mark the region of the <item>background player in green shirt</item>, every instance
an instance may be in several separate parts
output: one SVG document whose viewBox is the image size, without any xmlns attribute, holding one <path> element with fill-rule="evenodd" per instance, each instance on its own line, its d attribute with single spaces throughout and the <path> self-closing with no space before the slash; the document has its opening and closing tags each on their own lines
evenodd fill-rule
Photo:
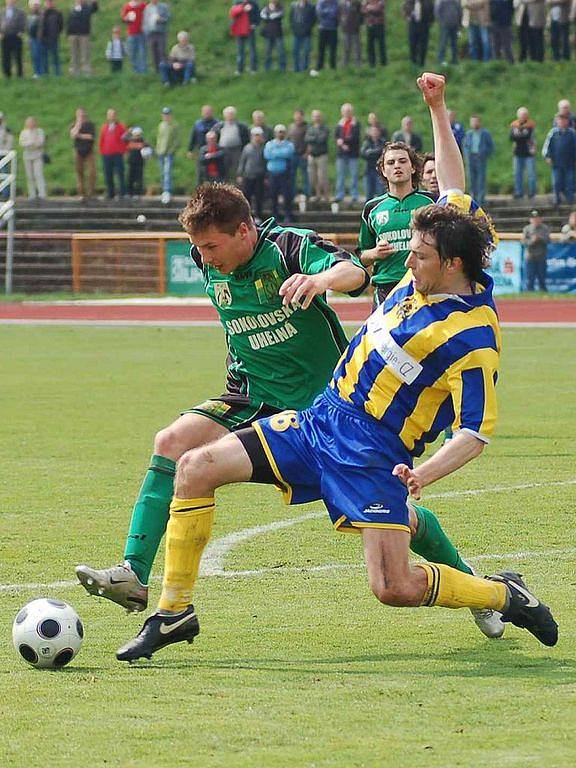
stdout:
<svg viewBox="0 0 576 768">
<path fill-rule="evenodd" d="M 405 261 L 409 253 L 409 244 L 412 234 L 412 217 L 416 210 L 433 202 L 433 197 L 428 193 L 417 189 L 421 176 L 422 162 L 417 153 L 404 142 L 389 142 L 385 146 L 377 165 L 378 170 L 389 188 L 386 193 L 370 200 L 365 204 L 362 214 L 359 241 L 359 249 L 362 263 L 372 269 L 372 283 L 374 287 L 374 306 L 380 305 L 406 273 Z"/>
<path fill-rule="evenodd" d="M 367 286 L 369 277 L 357 258 L 309 230 L 277 226 L 272 218 L 256 228 L 248 201 L 236 187 L 222 184 L 200 186 L 179 218 L 193 245 L 190 254 L 203 273 L 206 292 L 217 310 L 226 335 L 228 351 L 226 393 L 191 408 L 155 436 L 153 456 L 134 508 L 122 565 L 98 571 L 82 564 L 76 568 L 77 577 L 90 593 L 111 599 L 132 612 L 147 608 L 149 574 L 169 518 L 176 463 L 185 452 L 249 425 L 255 420 L 288 408 L 306 408 L 323 389 L 348 341 L 335 312 L 328 305 L 324 296 L 328 289 L 359 295 Z"/>
</svg>

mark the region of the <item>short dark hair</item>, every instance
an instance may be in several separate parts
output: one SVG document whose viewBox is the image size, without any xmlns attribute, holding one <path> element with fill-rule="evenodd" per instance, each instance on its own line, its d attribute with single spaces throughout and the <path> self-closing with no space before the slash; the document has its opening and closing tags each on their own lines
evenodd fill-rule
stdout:
<svg viewBox="0 0 576 768">
<path fill-rule="evenodd" d="M 422 169 L 423 169 L 426 163 L 430 161 L 434 162 L 435 164 L 435 154 L 431 152 L 429 152 L 422 155 Z"/>
<path fill-rule="evenodd" d="M 423 164 L 421 156 L 410 146 L 404 142 L 400 141 L 386 142 L 376 165 L 378 171 L 385 183 L 387 181 L 383 172 L 386 153 L 393 150 L 402 150 L 406 151 L 414 169 L 412 176 L 412 183 L 414 188 L 417 188 L 420 182 Z"/>
<path fill-rule="evenodd" d="M 413 220 L 413 230 L 433 236 L 441 261 L 446 262 L 458 257 L 462 261 L 464 272 L 469 280 L 481 282 L 482 272 L 490 263 L 489 255 L 492 249 L 492 238 L 487 220 L 483 217 L 477 217 L 465 213 L 454 205 L 442 206 L 432 204 L 416 210 Z"/>
<path fill-rule="evenodd" d="M 249 203 L 243 193 L 236 187 L 230 184 L 220 183 L 211 184 L 206 182 L 198 187 L 184 209 L 180 213 L 179 220 L 186 232 L 192 234 L 214 227 L 218 230 L 231 235 L 235 234 L 241 222 L 252 224 L 252 216 Z"/>
</svg>

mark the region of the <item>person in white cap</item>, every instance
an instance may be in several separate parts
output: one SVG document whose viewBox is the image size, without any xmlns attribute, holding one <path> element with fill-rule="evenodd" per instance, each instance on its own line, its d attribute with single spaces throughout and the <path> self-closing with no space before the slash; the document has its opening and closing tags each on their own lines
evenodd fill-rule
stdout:
<svg viewBox="0 0 576 768">
<path fill-rule="evenodd" d="M 268 142 L 264 149 L 264 156 L 267 162 L 267 168 L 273 217 L 288 224 L 293 221 L 292 208 L 293 191 L 292 186 L 292 164 L 295 152 L 294 145 L 286 138 L 287 132 L 286 126 L 282 124 L 277 124 L 274 129 L 275 138 Z M 279 201 L 281 195 L 283 199 L 283 219 L 280 214 Z"/>
</svg>

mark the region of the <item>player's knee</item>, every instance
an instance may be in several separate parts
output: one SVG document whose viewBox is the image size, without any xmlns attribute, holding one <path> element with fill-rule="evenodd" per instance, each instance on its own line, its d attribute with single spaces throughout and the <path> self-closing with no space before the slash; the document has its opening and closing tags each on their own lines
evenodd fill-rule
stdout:
<svg viewBox="0 0 576 768">
<path fill-rule="evenodd" d="M 186 449 L 178 429 L 173 426 L 169 426 L 157 432 L 154 442 L 154 450 L 155 454 L 176 460 L 178 460 Z M 188 439 L 188 449 L 190 442 Z"/>
<path fill-rule="evenodd" d="M 177 482 L 185 483 L 189 487 L 198 487 L 207 488 L 212 486 L 212 469 L 214 465 L 214 458 L 208 445 L 185 452 L 178 461 L 177 476 Z"/>
</svg>

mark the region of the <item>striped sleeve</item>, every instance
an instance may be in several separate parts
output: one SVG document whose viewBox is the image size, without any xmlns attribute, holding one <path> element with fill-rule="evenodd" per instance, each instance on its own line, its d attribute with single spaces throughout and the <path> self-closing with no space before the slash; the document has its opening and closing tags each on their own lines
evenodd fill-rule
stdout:
<svg viewBox="0 0 576 768">
<path fill-rule="evenodd" d="M 484 348 L 472 351 L 452 365 L 448 372 L 448 383 L 450 388 L 455 416 L 453 425 L 454 429 L 468 432 L 483 442 L 487 443 L 494 430 L 497 416 L 496 384 L 497 378 L 498 352 L 494 349 Z"/>
</svg>

